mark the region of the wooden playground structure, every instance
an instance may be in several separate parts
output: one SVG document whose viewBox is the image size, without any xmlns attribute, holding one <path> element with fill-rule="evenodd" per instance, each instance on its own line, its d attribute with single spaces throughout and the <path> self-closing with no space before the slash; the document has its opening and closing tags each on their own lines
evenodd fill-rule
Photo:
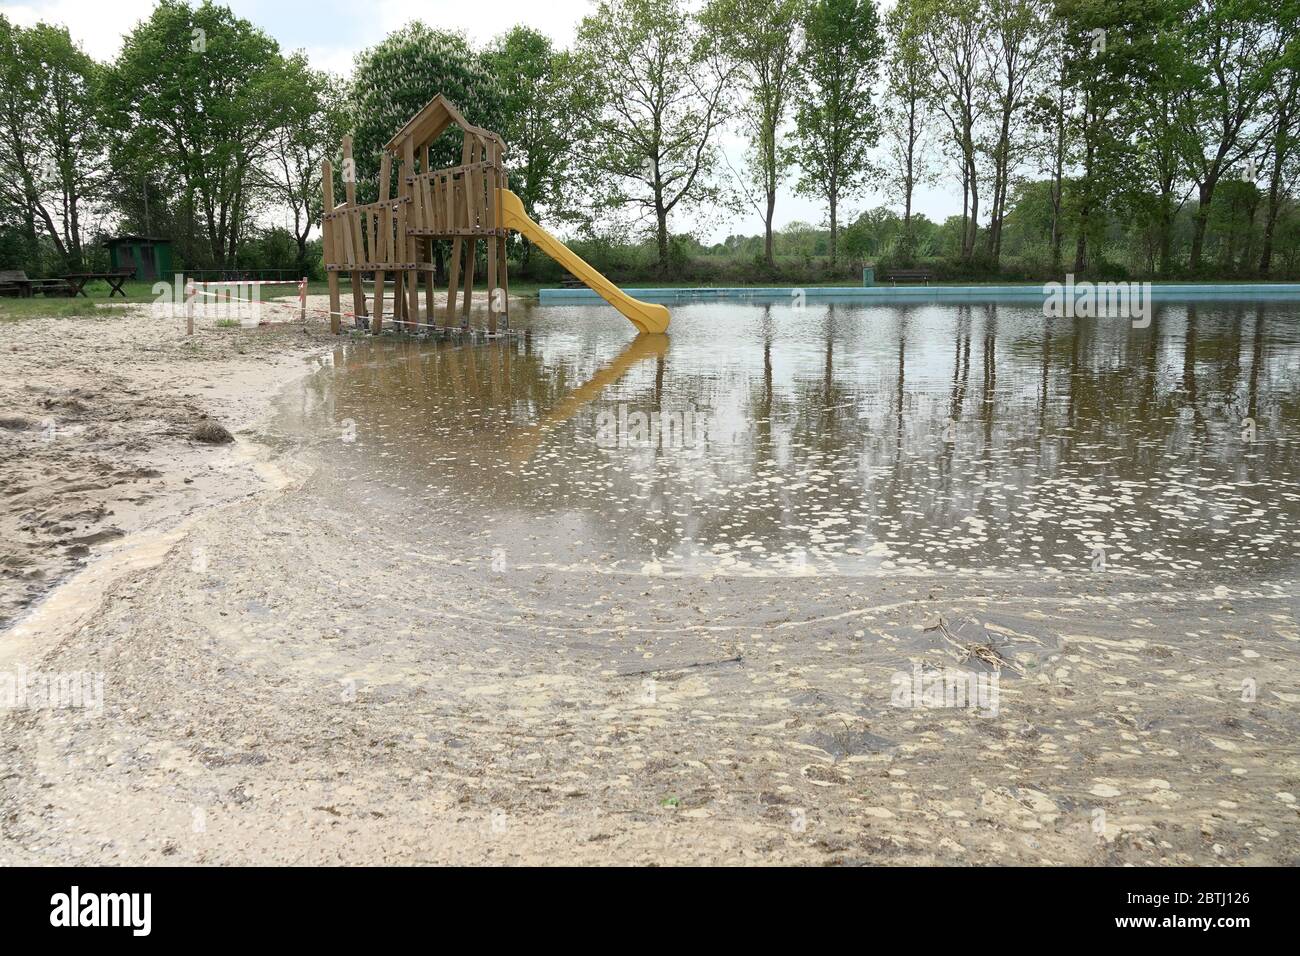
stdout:
<svg viewBox="0 0 1300 956">
<path fill-rule="evenodd" d="M 333 167 L 327 159 L 323 165 L 323 248 L 329 288 L 331 331 L 339 333 L 341 320 L 340 272 L 350 274 L 354 316 L 360 326 L 368 315 L 371 334 L 384 331 L 385 281 L 390 274 L 395 282 L 390 314 L 394 325 L 408 331 L 439 328 L 433 242 L 451 242 L 443 328 L 469 329 L 479 240 L 486 244 L 487 334 L 494 335 L 509 330 L 509 292 L 506 257 L 508 229 L 518 230 L 611 303 L 643 333 L 660 333 L 668 329 L 668 309 L 629 297 L 526 215 L 520 199 L 508 189 L 503 161 L 507 149 L 500 135 L 470 124 L 450 102 L 439 94 L 397 132 L 381 152 L 377 201 L 358 205 L 351 135 L 343 138 L 343 177 L 346 203 L 335 205 Z M 431 160 L 433 143 L 454 122 L 463 132 L 461 163 L 455 167 L 434 169 Z M 374 274 L 373 310 L 368 312 L 362 281 L 364 272 Z M 397 196 L 389 198 L 395 162 L 397 166 Z M 420 310 L 420 291 L 424 292 L 424 322 Z"/>
</svg>

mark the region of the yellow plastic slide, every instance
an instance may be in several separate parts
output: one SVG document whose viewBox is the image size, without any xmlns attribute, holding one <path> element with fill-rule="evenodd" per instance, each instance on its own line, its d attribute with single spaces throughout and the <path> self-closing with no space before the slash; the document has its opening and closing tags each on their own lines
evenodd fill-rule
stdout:
<svg viewBox="0 0 1300 956">
<path fill-rule="evenodd" d="M 515 230 L 537 245 L 578 279 L 595 291 L 636 326 L 641 333 L 662 334 L 668 329 L 671 314 L 664 306 L 638 300 L 626 294 L 528 216 L 519 197 L 510 190 L 502 189 L 499 195 L 504 227 Z"/>
</svg>

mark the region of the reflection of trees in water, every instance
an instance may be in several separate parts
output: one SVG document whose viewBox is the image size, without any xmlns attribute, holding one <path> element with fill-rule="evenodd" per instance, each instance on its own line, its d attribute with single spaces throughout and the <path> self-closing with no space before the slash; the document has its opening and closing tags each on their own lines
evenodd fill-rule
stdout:
<svg viewBox="0 0 1300 956">
<path fill-rule="evenodd" d="M 1267 507 L 1294 515 L 1296 504 L 1275 499 L 1278 487 L 1297 473 L 1298 346 L 1291 313 L 1254 303 L 1227 307 L 1157 307 L 1147 330 L 1116 320 L 1024 319 L 1024 312 L 988 304 L 944 308 L 905 306 L 868 312 L 829 307 L 814 327 L 818 340 L 815 360 L 769 305 L 756 313 L 753 357 L 720 369 L 675 360 L 670 346 L 646 355 L 611 350 L 599 335 L 547 339 L 545 349 L 519 341 L 473 346 L 379 343 L 347 351 L 327 396 L 335 420 L 350 417 L 389 437 L 392 460 L 424 469 L 456 492 L 525 508 L 573 507 L 599 516 L 621 536 L 659 537 L 664 553 L 685 537 L 701 543 L 752 536 L 773 547 L 810 540 L 803 530 L 829 515 L 849 516 L 853 531 L 872 539 L 942 539 L 970 517 L 999 528 L 974 553 L 988 561 L 1042 529 L 1021 519 L 1039 503 L 1062 512 L 1071 486 L 1091 485 L 1102 499 L 1129 481 L 1136 501 L 1097 523 L 1103 535 L 1156 504 L 1182 468 L 1191 484 L 1260 482 Z M 599 449 L 593 440 L 595 414 L 623 402 L 641 412 L 737 408 L 752 427 L 734 436 L 711 435 L 705 448 Z M 1213 529 L 1162 525 L 1161 513 L 1147 512 L 1152 535 L 1204 547 Z M 1260 441 L 1244 450 L 1240 432 L 1246 417 L 1256 420 Z M 1213 501 L 1185 511 L 1208 523 L 1223 512 Z M 931 352 L 946 353 L 947 381 L 935 379 Z M 778 380 L 773 366 L 792 355 L 798 358 L 794 371 Z"/>
</svg>

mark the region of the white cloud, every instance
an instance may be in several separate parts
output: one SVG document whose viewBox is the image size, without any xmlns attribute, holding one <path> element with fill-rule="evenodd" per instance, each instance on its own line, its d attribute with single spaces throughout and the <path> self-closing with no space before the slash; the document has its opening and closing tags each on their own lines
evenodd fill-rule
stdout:
<svg viewBox="0 0 1300 956">
<path fill-rule="evenodd" d="M 154 5 L 153 0 L 115 0 L 111 4 L 92 0 L 44 0 L 37 4 L 17 4 L 0 2 L 0 13 L 19 25 L 30 26 L 39 21 L 66 25 L 73 39 L 90 55 L 99 60 L 111 60 L 120 51 L 123 39 L 136 22 L 149 16 Z"/>
<path fill-rule="evenodd" d="M 341 76 L 346 77 L 351 74 L 356 50 L 352 48 L 308 46 L 303 49 L 313 69 L 321 70 Z"/>
</svg>

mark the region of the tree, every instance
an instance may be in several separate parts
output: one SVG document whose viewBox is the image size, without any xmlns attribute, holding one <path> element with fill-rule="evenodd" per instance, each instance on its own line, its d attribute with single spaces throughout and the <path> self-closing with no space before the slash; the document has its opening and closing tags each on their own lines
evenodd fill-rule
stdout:
<svg viewBox="0 0 1300 956">
<path fill-rule="evenodd" d="M 207 2 L 192 9 L 179 0 L 160 0 L 149 19 L 138 24 L 125 40 L 124 48 L 107 79 L 110 113 L 117 140 L 117 164 L 135 180 L 160 169 L 178 184 L 184 235 L 197 231 L 199 241 L 186 250 L 186 257 L 226 267 L 235 265 L 239 244 L 253 221 L 261 178 L 257 176 L 292 99 L 291 78 L 274 40 L 226 8 Z"/>
<path fill-rule="evenodd" d="M 1176 220 L 1191 192 L 1183 161 L 1185 135 L 1179 114 L 1191 80 L 1179 26 L 1186 0 L 1177 0 L 1176 4 L 1148 2 L 1144 8 L 1131 8 L 1142 15 L 1143 24 L 1135 41 L 1141 45 L 1142 53 L 1136 60 L 1137 74 L 1132 79 L 1142 89 L 1142 95 L 1128 97 L 1128 106 L 1136 136 L 1137 168 L 1147 190 L 1154 191 L 1153 201 L 1139 195 L 1130 204 L 1135 214 L 1140 214 L 1145 207 L 1151 207 L 1151 227 L 1155 234 L 1155 253 L 1160 274 L 1166 276 L 1173 272 L 1173 233 Z"/>
<path fill-rule="evenodd" d="M 381 151 L 397 130 L 439 93 L 455 105 L 471 124 L 493 130 L 501 129 L 500 97 L 492 72 L 461 33 L 433 30 L 418 20 L 388 35 L 379 43 L 356 56 L 349 107 L 354 136 L 354 150 L 359 201 L 375 200 Z M 460 144 L 453 134 L 436 143 L 430 160 L 436 169 L 460 164 Z"/>
<path fill-rule="evenodd" d="M 1283 16 L 1292 0 L 1194 0 L 1183 28 L 1184 48 L 1198 79 L 1181 97 L 1179 120 L 1183 128 L 1184 162 L 1197 190 L 1198 198 L 1189 263 L 1192 273 L 1200 269 L 1207 226 L 1216 188 L 1224 176 L 1256 152 L 1260 140 L 1268 134 L 1274 121 L 1260 109 L 1294 33 L 1296 22 L 1294 12 Z"/>
<path fill-rule="evenodd" d="M 99 192 L 103 167 L 103 144 L 98 133 L 98 68 L 91 58 L 74 44 L 65 28 L 40 23 L 29 29 L 15 27 L 0 15 L 0 172 L 0 205 L 10 206 L 13 216 L 24 224 L 32 260 L 39 233 L 45 234 L 65 266 L 82 266 L 82 216 L 88 197 Z"/>
<path fill-rule="evenodd" d="M 1097 258 L 1107 225 L 1107 211 L 1119 195 L 1136 193 L 1138 175 L 1134 141 L 1132 101 L 1135 87 L 1143 82 L 1147 63 L 1145 33 L 1121 0 L 1058 0 L 1058 10 L 1065 32 L 1064 82 L 1072 88 L 1077 109 L 1066 119 L 1077 148 L 1078 175 L 1069 183 L 1064 195 L 1075 223 L 1075 251 L 1073 272 L 1083 274 Z"/>
<path fill-rule="evenodd" d="M 587 97 L 580 119 L 589 189 L 603 209 L 631 209 L 654 220 L 659 271 L 666 274 L 669 267 L 668 219 L 673 210 L 723 201 L 725 195 L 715 177 L 718 161 L 717 137 L 729 117 L 728 95 L 735 69 L 723 59 L 715 33 L 702 29 L 699 19 L 684 8 L 681 0 L 600 0 L 594 13 L 579 25 L 575 54 Z"/>
<path fill-rule="evenodd" d="M 27 247 L 26 259 L 35 262 L 37 246 L 37 216 L 42 218 L 44 228 L 56 233 L 48 213 L 41 204 L 38 183 L 40 176 L 39 146 L 35 130 L 29 119 L 38 102 L 37 83 L 33 61 L 29 54 L 26 31 L 0 14 L 0 174 L 0 201 L 13 219 L 20 223 Z"/>
<path fill-rule="evenodd" d="M 879 113 L 871 91 L 885 49 L 874 0 L 812 0 L 804 20 L 805 44 L 802 68 L 806 80 L 797 95 L 796 138 L 801 172 L 797 187 L 799 193 L 823 199 L 827 203 L 830 233 L 829 259 L 835 265 L 839 207 L 842 200 L 862 190 L 872 169 L 868 157 L 879 136 Z"/>
<path fill-rule="evenodd" d="M 82 214 L 88 198 L 98 193 L 104 169 L 104 151 L 98 114 L 99 69 L 92 59 L 74 44 L 66 28 L 39 24 L 28 31 L 28 51 L 38 67 L 37 106 L 33 115 L 43 154 L 44 183 L 39 184 L 54 197 L 59 228 L 50 235 L 71 268 L 83 267 Z M 42 217 L 48 225 L 49 214 L 42 212 Z"/>
<path fill-rule="evenodd" d="M 292 234 L 297 250 L 296 268 L 303 276 L 308 274 L 308 237 L 321 216 L 323 198 L 321 176 L 323 160 L 334 154 L 346 130 L 345 88 L 325 73 L 311 70 L 302 54 L 295 54 L 286 64 L 290 94 L 279 126 L 269 147 L 265 180 L 269 192 L 276 201 L 289 209 L 293 218 Z"/>
<path fill-rule="evenodd" d="M 762 204 L 750 200 L 764 220 L 765 228 L 764 256 L 769 267 L 774 267 L 773 248 L 773 222 L 778 188 L 786 176 L 793 157 L 780 141 L 798 76 L 801 49 L 800 26 L 805 0 L 712 0 L 703 15 L 706 28 L 727 36 L 729 52 L 739 65 L 737 76 L 745 96 L 740 111 L 751 138 L 750 169 L 762 195 Z"/>
<path fill-rule="evenodd" d="M 1003 219 L 1005 215 L 1010 181 L 1018 163 L 1029 148 L 1020 124 L 1047 58 L 1043 56 L 1049 40 L 1050 5 L 1044 0 L 987 0 L 987 17 L 991 24 L 988 34 L 990 68 L 987 82 L 996 129 L 989 157 L 993 168 L 993 179 L 988 232 L 986 238 L 986 254 L 991 265 L 996 269 L 1001 257 Z"/>
<path fill-rule="evenodd" d="M 1074 92 L 1069 81 L 1067 50 L 1067 34 L 1059 20 L 1054 20 L 1045 51 L 1052 65 L 1051 75 L 1029 106 L 1034 152 L 1039 158 L 1039 169 L 1050 176 L 1046 206 L 1048 222 L 1049 261 L 1053 275 L 1061 272 L 1065 213 L 1064 204 L 1066 165 L 1072 143 L 1068 119 L 1076 107 Z"/>
<path fill-rule="evenodd" d="M 548 36 L 526 26 L 517 26 L 499 38 L 485 52 L 485 62 L 494 79 L 500 98 L 501 125 L 498 130 L 506 142 L 506 159 L 513 187 L 531 218 L 538 219 L 537 209 L 544 208 L 554 216 L 563 216 L 572 202 L 568 194 L 576 135 L 574 117 L 580 97 L 576 85 L 579 81 L 570 53 L 555 49 Z M 531 244 L 522 239 L 522 264 L 527 265 Z"/>
<path fill-rule="evenodd" d="M 1275 119 L 1273 135 L 1269 141 L 1269 188 L 1258 271 L 1261 277 L 1268 277 L 1271 273 L 1275 233 L 1284 200 L 1289 198 L 1300 171 L 1300 39 L 1292 28 L 1290 43 L 1267 93 L 1267 105 Z"/>
<path fill-rule="evenodd" d="M 986 53 L 988 24 L 980 9 L 980 0 L 900 0 L 905 35 L 923 54 L 926 74 L 930 79 L 929 102 L 943 118 L 949 137 L 949 146 L 959 165 L 963 187 L 963 228 L 959 255 L 965 262 L 973 257 L 978 231 L 980 180 L 977 158 L 976 131 L 990 107 L 986 96 L 988 62 Z"/>
<path fill-rule="evenodd" d="M 920 50 L 904 31 L 904 16 L 897 5 L 886 14 L 886 31 L 891 40 L 886 69 L 887 79 L 883 112 L 885 136 L 889 165 L 885 175 L 901 196 L 903 208 L 903 234 L 900 241 L 902 258 L 909 262 L 916 253 L 912 206 L 915 189 L 932 179 L 929 151 L 931 144 L 931 126 L 926 100 L 928 85 Z"/>
</svg>

